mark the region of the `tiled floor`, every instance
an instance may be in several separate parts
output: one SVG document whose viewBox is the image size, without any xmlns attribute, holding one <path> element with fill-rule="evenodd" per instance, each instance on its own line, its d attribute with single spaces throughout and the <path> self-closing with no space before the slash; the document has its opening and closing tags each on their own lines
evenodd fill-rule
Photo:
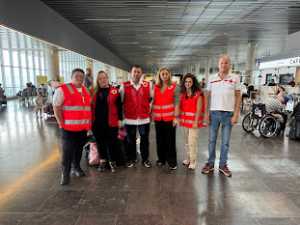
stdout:
<svg viewBox="0 0 300 225">
<path fill-rule="evenodd" d="M 207 129 L 201 130 L 199 138 L 199 162 L 197 170 L 193 172 L 188 171 L 180 165 L 178 171 L 171 171 L 154 167 L 149 170 L 138 165 L 137 168 L 120 169 L 114 175 L 109 172 L 101 173 L 92 168 L 86 168 L 83 159 L 83 167 L 87 170 L 88 176 L 84 178 L 73 178 L 70 186 L 65 187 L 59 186 L 59 133 L 54 124 L 37 119 L 31 110 L 20 106 L 15 102 L 9 102 L 8 108 L 0 114 L 0 225 L 134 225 L 300 225 L 300 149 L 299 142 L 290 141 L 282 137 L 275 139 L 264 139 L 245 134 L 239 125 L 233 129 L 230 162 L 233 173 L 233 177 L 229 179 L 222 176 L 217 173 L 208 177 L 201 174 L 200 169 L 207 156 Z M 179 162 L 183 159 L 183 146 L 181 141 L 182 131 L 178 129 L 177 147 Z M 155 141 L 153 131 L 151 137 L 151 159 L 155 161 Z"/>
</svg>

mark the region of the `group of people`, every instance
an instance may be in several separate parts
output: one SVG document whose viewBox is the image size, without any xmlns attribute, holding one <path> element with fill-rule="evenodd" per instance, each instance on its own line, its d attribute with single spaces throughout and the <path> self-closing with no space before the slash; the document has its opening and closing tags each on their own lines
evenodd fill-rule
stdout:
<svg viewBox="0 0 300 225">
<path fill-rule="evenodd" d="M 227 165 L 231 128 L 238 120 L 241 97 L 239 77 L 229 73 L 231 65 L 230 58 L 226 55 L 222 55 L 219 60 L 219 73 L 209 79 L 206 90 L 201 88 L 195 76 L 189 73 L 183 76 L 180 86 L 173 82 L 170 70 L 164 67 L 158 71 L 155 84 L 144 80 L 142 68 L 138 65 L 132 66 L 130 72 L 130 80 L 123 83 L 118 88 L 109 84 L 108 74 L 104 71 L 99 71 L 96 80 L 96 86 L 89 90 L 83 85 L 84 79 L 84 71 L 80 69 L 73 69 L 71 77 L 71 82 L 63 84 L 55 91 L 53 98 L 54 111 L 58 124 L 62 131 L 62 166 L 61 185 L 69 184 L 71 174 L 80 177 L 86 175 L 80 166 L 83 147 L 87 140 L 87 136 L 91 134 L 95 137 L 101 158 L 99 170 L 103 171 L 108 168 L 115 172 L 118 149 L 118 131 L 123 126 L 126 131 L 125 148 L 127 167 L 134 167 L 137 162 L 136 136 L 138 131 L 140 138 L 140 149 L 142 165 L 149 169 L 152 165 L 149 158 L 149 142 L 150 122 L 154 121 L 156 134 L 157 166 L 161 167 L 167 164 L 169 169 L 177 170 L 176 135 L 176 128 L 179 124 L 183 129 L 183 136 L 185 147 L 185 158 L 182 164 L 193 171 L 196 167 L 197 160 L 199 128 L 209 125 L 209 159 L 202 169 L 203 174 L 213 173 L 216 155 L 215 151 L 218 132 L 220 125 L 222 130 L 222 139 L 219 169 L 225 176 L 230 177 L 231 173 Z"/>
</svg>

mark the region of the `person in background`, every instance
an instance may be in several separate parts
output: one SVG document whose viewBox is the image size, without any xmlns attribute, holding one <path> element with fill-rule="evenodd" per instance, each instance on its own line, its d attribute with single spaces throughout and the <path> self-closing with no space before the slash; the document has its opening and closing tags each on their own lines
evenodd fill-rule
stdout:
<svg viewBox="0 0 300 225">
<path fill-rule="evenodd" d="M 87 68 L 86 71 L 86 73 L 84 79 L 84 83 L 85 87 L 89 90 L 93 87 L 93 76 L 91 68 Z"/>
<path fill-rule="evenodd" d="M 104 171 L 107 166 L 107 161 L 109 164 L 109 166 L 112 172 L 115 172 L 116 168 L 116 160 L 119 158 L 117 154 L 120 154 L 118 143 L 118 131 L 122 124 L 122 106 L 120 94 L 118 89 L 109 84 L 109 78 L 107 73 L 103 71 L 99 71 L 97 77 L 96 81 L 97 81 L 92 100 L 92 111 L 93 119 L 92 130 L 97 142 L 98 149 L 101 160 L 100 161 L 99 171 Z"/>
<path fill-rule="evenodd" d="M 176 142 L 176 129 L 177 121 L 176 117 L 178 113 L 178 95 L 179 95 L 176 84 L 175 82 L 172 82 L 172 78 L 170 70 L 166 68 L 161 68 L 158 72 L 156 79 L 156 83 L 154 87 L 154 93 L 152 109 L 152 117 L 155 122 L 156 137 L 157 151 L 157 155 L 158 159 L 156 163 L 158 167 L 164 166 L 167 161 L 170 169 L 173 170 L 177 169 Z"/>
<path fill-rule="evenodd" d="M 275 97 L 271 96 L 265 99 L 264 103 L 265 103 L 267 112 L 279 112 L 285 108 L 286 103 L 292 98 L 286 94 L 285 90 L 282 86 L 278 86 L 273 88 L 275 88 Z"/>
<path fill-rule="evenodd" d="M 80 163 L 82 155 L 83 146 L 87 141 L 87 132 L 90 133 L 91 127 L 91 121 L 92 117 L 91 112 L 91 99 L 89 93 L 83 84 L 84 78 L 84 70 L 77 68 L 72 71 L 71 79 L 70 83 L 63 84 L 58 88 L 57 88 L 53 97 L 53 106 L 55 117 L 62 132 L 61 139 L 62 137 L 62 164 L 61 185 L 68 185 L 70 181 L 71 166 L 73 163 L 72 174 L 79 177 L 85 176 L 84 172 L 81 168 Z"/>
<path fill-rule="evenodd" d="M 204 90 L 206 87 L 206 79 L 204 78 L 203 77 L 200 83 L 200 88 Z"/>
<path fill-rule="evenodd" d="M 136 133 L 138 129 L 140 137 L 140 149 L 143 167 L 149 168 L 152 166 L 149 160 L 149 143 L 150 121 L 150 105 L 152 96 L 151 87 L 151 82 L 145 81 L 142 75 L 142 70 L 141 66 L 137 65 L 133 65 L 130 70 L 131 76 L 129 81 L 123 83 L 120 88 L 121 97 L 123 101 L 123 105 L 125 128 L 127 133 L 126 142 L 126 153 L 128 162 L 127 167 L 134 167 L 137 160 L 136 137 Z"/>
<path fill-rule="evenodd" d="M 250 95 L 248 95 L 248 85 L 247 83 L 243 83 L 241 87 L 242 100 L 241 101 L 241 112 L 243 112 L 244 108 L 244 100 L 250 97 Z"/>
<path fill-rule="evenodd" d="M 276 86 L 275 80 L 274 79 L 270 79 L 272 80 L 268 83 L 268 86 Z"/>
<path fill-rule="evenodd" d="M 236 124 L 238 121 L 240 109 L 241 96 L 240 91 L 240 77 L 230 73 L 231 63 L 230 57 L 227 55 L 221 55 L 219 59 L 219 72 L 213 76 L 210 77 L 207 88 L 207 94 L 210 105 L 209 109 L 211 114 L 208 114 L 208 110 L 205 117 L 210 126 L 209 127 L 209 143 L 208 148 L 209 156 L 208 161 L 202 169 L 202 174 L 209 174 L 213 172 L 216 155 L 216 145 L 219 127 L 221 126 L 222 131 L 221 133 L 222 137 L 220 158 L 219 165 L 219 172 L 223 174 L 227 177 L 231 177 L 232 173 L 227 165 L 229 148 L 230 146 L 230 141 L 232 126 Z"/>
<path fill-rule="evenodd" d="M 184 131 L 184 138 L 186 157 L 183 162 L 183 165 L 187 166 L 189 169 L 194 170 L 196 167 L 197 162 L 198 144 L 198 138 L 199 128 L 204 127 L 203 121 L 203 117 L 202 112 L 204 101 L 204 95 L 201 91 L 199 84 L 196 78 L 193 74 L 187 73 L 183 78 L 181 85 L 181 89 L 179 109 L 180 119 L 180 126 L 182 126 Z"/>
<path fill-rule="evenodd" d="M 35 108 L 36 116 L 39 117 L 43 117 L 43 112 L 44 112 L 43 108 L 45 104 L 45 99 L 43 95 L 43 91 L 42 88 L 38 88 L 37 92 L 37 96 L 35 100 Z"/>
</svg>

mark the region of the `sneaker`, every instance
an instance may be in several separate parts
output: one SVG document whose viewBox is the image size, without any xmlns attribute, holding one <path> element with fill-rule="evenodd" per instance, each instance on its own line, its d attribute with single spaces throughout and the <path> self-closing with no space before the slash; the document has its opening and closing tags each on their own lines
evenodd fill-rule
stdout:
<svg viewBox="0 0 300 225">
<path fill-rule="evenodd" d="M 189 160 L 185 159 L 186 160 L 183 160 L 182 164 L 185 166 L 189 166 L 190 163 Z"/>
<path fill-rule="evenodd" d="M 82 177 L 86 176 L 86 175 L 82 169 L 80 168 L 72 168 L 71 171 L 71 175 L 78 177 Z"/>
<path fill-rule="evenodd" d="M 161 167 L 165 165 L 166 164 L 158 160 L 156 162 L 156 166 L 159 167 Z"/>
<path fill-rule="evenodd" d="M 112 173 L 113 171 L 113 173 L 116 172 L 116 163 L 114 162 L 109 162 L 110 168 Z"/>
<path fill-rule="evenodd" d="M 152 165 L 150 161 L 148 160 L 147 160 L 143 162 L 144 167 L 148 168 L 152 167 Z"/>
<path fill-rule="evenodd" d="M 210 163 L 206 163 L 204 167 L 202 168 L 201 173 L 204 174 L 209 174 L 213 172 L 214 170 L 214 166 L 209 164 Z"/>
<path fill-rule="evenodd" d="M 193 170 L 197 169 L 196 168 L 196 163 L 194 162 L 195 163 L 190 163 L 188 167 L 188 169 Z"/>
<path fill-rule="evenodd" d="M 127 168 L 131 168 L 135 166 L 135 162 L 131 161 L 130 160 L 127 164 Z"/>
<path fill-rule="evenodd" d="M 231 177 L 232 175 L 232 173 L 229 169 L 227 165 L 226 165 L 219 167 L 219 172 L 226 176 L 227 177 Z"/>
<path fill-rule="evenodd" d="M 177 169 L 177 165 L 173 166 L 169 166 L 169 169 L 172 170 L 176 170 Z"/>
</svg>

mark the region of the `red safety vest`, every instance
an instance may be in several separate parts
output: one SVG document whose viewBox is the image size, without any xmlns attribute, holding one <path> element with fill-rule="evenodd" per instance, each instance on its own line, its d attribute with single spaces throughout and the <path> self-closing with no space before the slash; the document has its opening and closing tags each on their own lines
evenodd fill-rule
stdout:
<svg viewBox="0 0 300 225">
<path fill-rule="evenodd" d="M 63 113 L 63 121 L 62 128 L 69 131 L 82 131 L 91 129 L 91 99 L 89 94 L 84 86 L 82 86 L 82 93 L 79 93 L 75 86 L 70 83 L 61 85 L 64 96 L 63 110 L 62 115 Z"/>
<path fill-rule="evenodd" d="M 132 120 L 141 119 L 146 119 L 150 117 L 150 86 L 149 82 L 145 81 L 142 82 L 141 87 L 137 90 L 131 85 L 130 81 L 128 81 L 123 84 L 124 86 L 124 102 L 123 100 L 124 106 L 123 104 L 124 110 L 124 115 L 126 119 L 134 119 Z"/>
<path fill-rule="evenodd" d="M 205 110 L 204 102 L 202 102 L 202 107 L 198 118 L 194 117 L 196 116 L 197 106 L 197 102 L 200 97 L 204 100 L 204 97 L 202 93 L 198 92 L 196 92 L 194 96 L 190 97 L 186 97 L 186 95 L 181 93 L 180 98 L 180 125 L 188 128 L 192 128 L 194 122 L 197 118 L 198 121 L 197 126 L 198 124 L 198 128 L 203 127 L 204 127 L 203 123 L 203 119 Z"/>
<path fill-rule="evenodd" d="M 110 127 L 118 127 L 118 119 L 119 121 L 118 115 L 118 111 L 116 103 L 117 99 L 120 96 L 119 91 L 117 88 L 110 86 L 109 91 L 107 102 L 108 104 L 108 123 Z M 97 94 L 96 92 L 93 96 L 92 105 L 93 117 L 93 121 L 95 118 L 95 112 L 96 104 Z"/>
<path fill-rule="evenodd" d="M 154 121 L 172 121 L 175 117 L 175 111 L 174 98 L 176 86 L 176 83 L 173 83 L 162 92 L 161 93 L 161 89 L 159 86 L 155 85 L 154 90 L 154 98 L 152 114 Z"/>
</svg>

